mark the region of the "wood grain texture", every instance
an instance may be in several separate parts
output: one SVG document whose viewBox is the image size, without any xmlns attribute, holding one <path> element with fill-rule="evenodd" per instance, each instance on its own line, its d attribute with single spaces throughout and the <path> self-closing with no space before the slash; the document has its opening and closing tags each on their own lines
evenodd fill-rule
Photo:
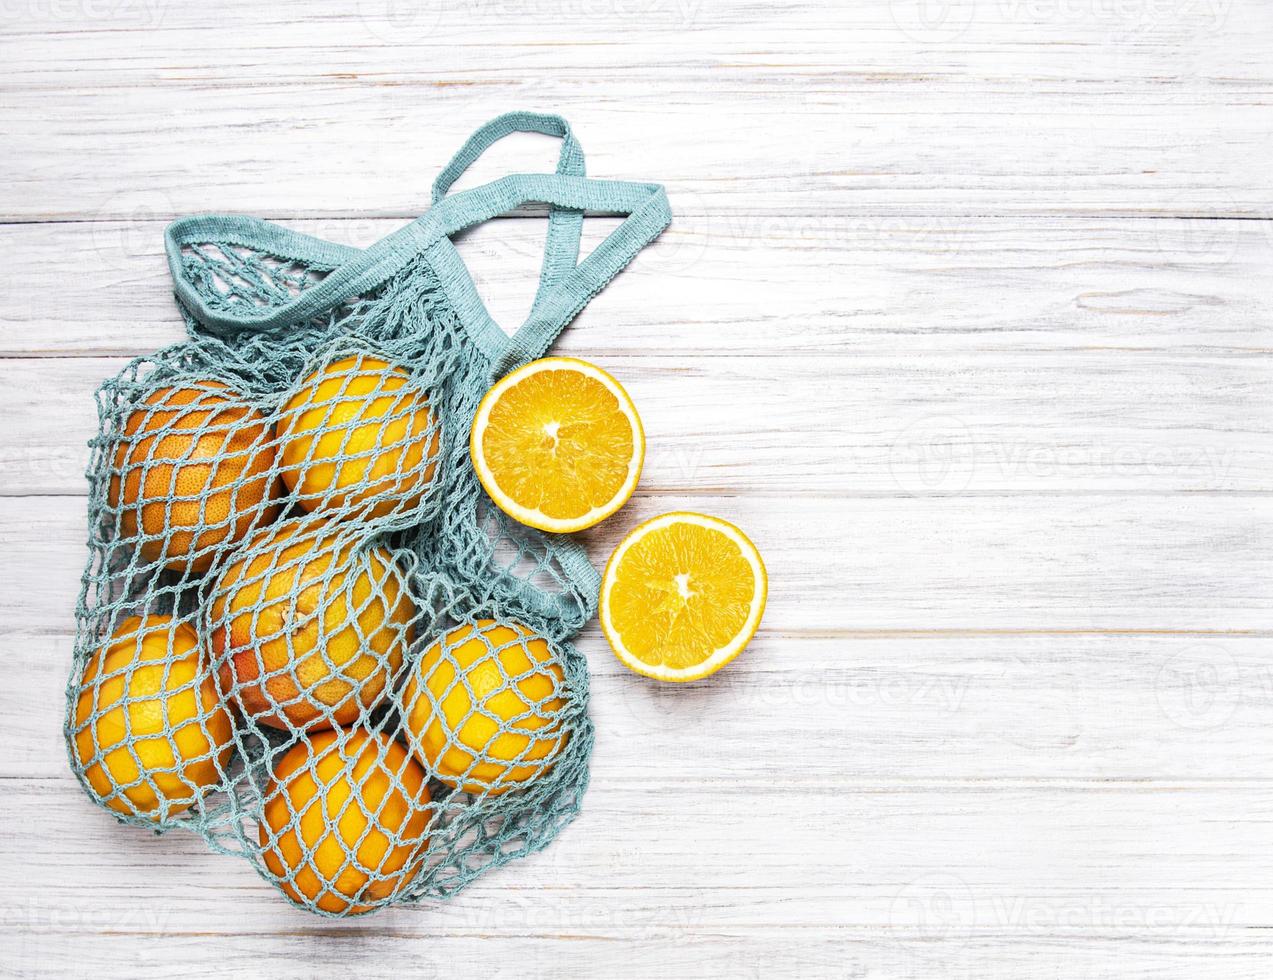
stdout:
<svg viewBox="0 0 1273 980">
<path fill-rule="evenodd" d="M 1265 277 L 1273 262 L 1273 237 L 1268 222 L 1050 217 L 1015 219 L 940 216 L 905 219 L 865 215 L 843 220 L 802 214 L 756 217 L 725 209 L 686 214 L 673 194 L 676 217 L 672 227 L 586 308 L 558 344 L 563 351 L 592 354 L 748 355 L 893 356 L 994 352 L 1105 352 L 1133 356 L 1141 350 L 1261 355 L 1273 347 L 1273 331 L 1265 306 Z M 0 353 L 10 356 L 136 355 L 182 338 L 161 250 L 163 222 L 147 211 L 130 221 L 0 224 L 12 281 L 29 284 L 0 310 Z M 532 298 L 544 233 L 542 220 L 501 220 L 466 233 L 460 245 L 497 320 L 511 327 L 523 317 Z M 403 225 L 404 219 L 352 218 L 287 221 L 296 230 L 363 247 Z M 600 217 L 587 222 L 585 242 L 596 242 L 613 225 Z"/>
<path fill-rule="evenodd" d="M 725 515 L 745 527 L 762 551 L 773 582 L 764 622 L 770 630 L 807 633 L 896 630 L 1143 630 L 1273 632 L 1273 549 L 1269 548 L 1273 494 L 1177 494 L 1150 501 L 1133 495 L 1056 497 L 1040 501 L 1028 495 L 904 496 L 865 499 L 768 495 L 654 494 L 638 489 L 620 522 L 607 522 L 580 534 L 595 560 L 606 558 L 628 528 L 663 511 L 692 509 Z M 0 615 L 10 630 L 67 632 L 84 562 L 86 500 L 81 497 L 0 498 L 0 575 L 22 586 L 0 595 Z"/>
<path fill-rule="evenodd" d="M 1054 353 L 954 354 L 935 364 L 879 354 L 834 358 L 794 351 L 777 359 L 718 353 L 695 360 L 660 353 L 593 355 L 598 364 L 622 376 L 641 413 L 650 444 L 643 475 L 648 492 L 868 497 L 970 494 L 1052 494 L 1212 492 L 1261 492 L 1267 485 L 1273 430 L 1267 395 L 1273 380 L 1273 360 L 1260 356 L 1147 351 L 1135 356 L 1098 351 Z M 105 377 L 128 363 L 122 359 L 99 357 L 0 361 L 0 413 L 11 425 L 0 433 L 0 459 L 7 469 L 3 495 L 84 494 L 88 450 L 84 434 L 96 431 L 97 413 L 93 392 Z"/>
<path fill-rule="evenodd" d="M 932 213 L 1070 213 L 1258 215 L 1273 202 L 1267 191 L 1269 65 L 1263 45 L 1273 14 L 1261 0 L 1182 0 L 1115 4 L 1026 0 L 881 0 L 843 5 L 810 0 L 762 3 L 751 0 L 557 0 L 508 4 L 487 0 L 444 0 L 421 11 L 385 0 L 365 0 L 344 14 L 317 15 L 297 1 L 234 11 L 152 0 L 102 0 L 129 16 L 72 22 L 33 2 L 31 19 L 13 23 L 3 38 L 11 178 L 0 187 L 0 213 L 20 220 L 131 214 L 139 201 L 165 215 L 214 207 L 275 215 L 418 214 L 430 176 L 470 129 L 466 116 L 485 118 L 513 104 L 570 107 L 595 173 L 662 180 L 713 208 L 747 194 L 752 211 L 765 214 Z"/>
<path fill-rule="evenodd" d="M 605 977 L 1266 980 L 1272 955 L 1269 827 L 1273 809 L 1273 413 L 1272 222 L 1273 8 L 1259 0 L 1057 3 L 1008 0 L 600 0 L 446 0 L 417 6 L 374 0 L 348 5 L 18 0 L 0 14 L 0 474 L 0 656 L 12 667 L 0 689 L 0 974 L 20 977 L 254 975 Z M 598 741 L 584 814 L 549 850 L 484 878 L 454 901 L 334 924 L 292 911 L 245 864 L 209 854 L 198 839 L 124 829 L 86 802 L 67 770 L 59 726 L 85 538 L 84 466 L 96 385 L 131 358 L 182 338 L 160 248 L 165 221 L 198 210 L 253 212 L 336 241 L 368 245 L 421 212 L 434 173 L 475 124 L 512 107 L 560 111 L 576 126 L 594 175 L 666 182 L 676 224 L 582 313 L 558 349 L 602 363 L 629 384 L 652 440 L 641 490 L 621 516 L 582 537 L 598 560 L 636 520 L 682 506 L 737 519 L 763 548 L 773 587 L 763 632 L 729 671 L 681 690 L 654 686 L 620 668 L 593 624 L 578 640 L 590 662 Z M 529 307 L 544 223 L 529 211 L 466 233 L 460 246 L 496 319 L 511 327 Z M 529 136 L 497 147 L 461 187 L 510 171 L 551 168 L 555 145 Z M 590 243 L 613 225 L 591 219 Z"/>
</svg>

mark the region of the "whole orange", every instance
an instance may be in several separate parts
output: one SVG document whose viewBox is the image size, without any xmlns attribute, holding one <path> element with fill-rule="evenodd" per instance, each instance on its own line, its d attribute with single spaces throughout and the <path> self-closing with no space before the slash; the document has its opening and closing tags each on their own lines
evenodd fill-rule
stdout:
<svg viewBox="0 0 1273 980">
<path fill-rule="evenodd" d="M 142 556 L 178 571 L 206 572 L 220 551 L 242 539 L 253 527 L 275 520 L 279 482 L 271 473 L 275 458 L 272 427 L 267 419 L 221 382 L 208 380 L 189 385 L 156 389 L 127 415 L 114 457 L 109 492 L 110 506 L 118 508 L 123 536 L 139 539 Z"/>
<path fill-rule="evenodd" d="M 400 669 L 416 611 L 391 554 L 379 545 L 361 551 L 354 536 L 339 533 L 339 525 L 309 516 L 258 530 L 247 539 L 218 576 L 211 593 L 209 624 L 218 684 L 223 694 L 237 703 L 248 718 L 274 727 L 315 731 L 351 723 L 379 702 L 392 676 Z"/>
<path fill-rule="evenodd" d="M 497 795 L 525 785 L 546 773 L 568 737 L 555 714 L 565 706 L 563 669 L 545 641 L 520 624 L 500 624 L 492 620 L 479 620 L 476 624 L 459 627 L 426 650 L 402 693 L 404 723 L 411 741 L 437 778 L 470 793 Z"/>
<path fill-rule="evenodd" d="M 297 743 L 276 762 L 258 831 L 264 864 L 287 896 L 300 903 L 311 902 L 327 912 L 359 914 L 401 890 L 419 870 L 431 814 L 426 771 L 401 746 L 382 735 L 358 728 L 323 732 Z"/>
<path fill-rule="evenodd" d="M 200 662 L 197 634 L 192 627 L 166 616 L 128 617 L 115 630 L 104 647 L 90 657 L 78 687 L 71 746 L 74 758 L 92 788 L 109 808 L 123 814 L 142 816 L 157 821 L 184 811 L 220 782 L 233 746 L 231 717 L 218 698 L 212 679 Z"/>
<path fill-rule="evenodd" d="M 278 426 L 283 478 L 297 500 L 308 511 L 372 518 L 416 508 L 434 478 L 441 432 L 427 396 L 413 385 L 406 370 L 382 360 L 360 355 L 334 361 L 310 374 L 284 406 Z"/>
</svg>

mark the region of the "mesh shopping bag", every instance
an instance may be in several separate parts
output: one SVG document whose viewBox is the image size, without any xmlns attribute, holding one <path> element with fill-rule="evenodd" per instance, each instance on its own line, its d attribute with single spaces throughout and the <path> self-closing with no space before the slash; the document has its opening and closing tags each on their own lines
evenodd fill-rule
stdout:
<svg viewBox="0 0 1273 980">
<path fill-rule="evenodd" d="M 176 221 L 165 232 L 168 259 L 189 339 L 134 361 L 97 391 L 100 428 L 91 443 L 88 550 L 68 692 L 66 735 L 72 768 L 92 799 L 128 824 L 196 831 L 216 851 L 243 856 L 297 905 L 328 916 L 359 913 L 393 903 L 452 895 L 486 870 L 541 848 L 579 811 L 592 743 L 586 663 L 569 641 L 595 611 L 599 577 L 577 542 L 518 526 L 490 504 L 474 475 L 467 452 L 468 429 L 480 398 L 496 378 L 545 352 L 559 332 L 671 219 L 661 187 L 586 178 L 582 150 L 559 117 L 516 112 L 478 129 L 437 179 L 428 213 L 365 250 L 340 246 L 246 216 L 197 216 Z M 450 236 L 531 201 L 550 206 L 541 282 L 526 322 L 510 338 L 490 318 Z M 514 131 L 542 132 L 563 139 L 557 173 L 509 175 L 467 192 L 447 194 L 454 180 L 493 142 Z M 585 211 L 624 216 L 617 228 L 581 262 L 578 249 Z"/>
</svg>

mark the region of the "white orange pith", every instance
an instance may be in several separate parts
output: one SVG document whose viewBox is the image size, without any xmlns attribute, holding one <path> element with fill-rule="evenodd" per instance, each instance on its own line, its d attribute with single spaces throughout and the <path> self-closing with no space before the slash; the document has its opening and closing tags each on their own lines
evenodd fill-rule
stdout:
<svg viewBox="0 0 1273 980">
<path fill-rule="evenodd" d="M 606 567 L 601 590 L 600 623 L 618 659 L 638 673 L 665 681 L 691 681 L 707 676 L 734 659 L 752 638 L 763 614 L 767 592 L 767 575 L 756 547 L 737 527 L 717 518 L 689 512 L 673 512 L 639 525 L 618 547 Z"/>
<path fill-rule="evenodd" d="M 480 482 L 496 505 L 519 522 L 543 530 L 562 533 L 583 530 L 610 516 L 629 499 L 639 478 L 644 455 L 644 434 L 633 403 L 618 381 L 599 368 L 577 359 L 556 357 L 534 361 L 505 376 L 485 395 L 475 415 L 470 440 L 471 457 Z"/>
</svg>

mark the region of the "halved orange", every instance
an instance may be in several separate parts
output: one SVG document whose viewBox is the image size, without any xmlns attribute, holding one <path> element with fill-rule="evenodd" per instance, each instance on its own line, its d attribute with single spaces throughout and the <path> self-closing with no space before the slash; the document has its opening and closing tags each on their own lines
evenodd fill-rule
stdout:
<svg viewBox="0 0 1273 980">
<path fill-rule="evenodd" d="M 614 513 L 629 499 L 639 479 L 645 448 L 643 429 L 633 403 L 621 385 L 604 370 L 575 358 L 553 357 L 531 362 L 502 378 L 484 396 L 475 415 L 470 438 L 471 459 L 480 482 L 496 505 L 515 520 L 541 530 L 562 533 L 589 528 Z"/>
<path fill-rule="evenodd" d="M 718 518 L 691 512 L 669 512 L 640 525 L 621 542 L 606 566 L 601 589 L 599 622 L 618 659 L 634 671 L 659 680 L 680 682 L 696 680 L 711 674 L 735 658 L 754 636 L 764 611 L 767 594 L 767 574 L 757 548 L 739 528 Z"/>
</svg>

